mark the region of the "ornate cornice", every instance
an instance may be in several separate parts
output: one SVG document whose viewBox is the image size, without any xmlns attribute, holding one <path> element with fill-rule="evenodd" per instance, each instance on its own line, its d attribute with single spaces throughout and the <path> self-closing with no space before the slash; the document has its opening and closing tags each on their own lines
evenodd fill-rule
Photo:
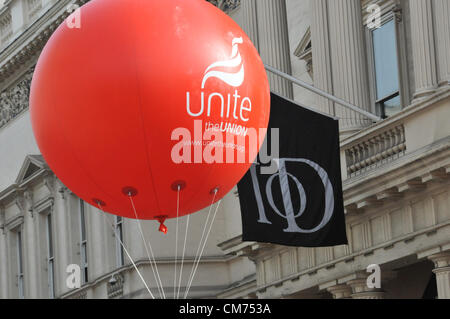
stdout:
<svg viewBox="0 0 450 319">
<path fill-rule="evenodd" d="M 29 104 L 29 99 L 30 87 L 34 68 L 29 70 L 17 84 L 1 92 L 0 93 L 0 128 L 6 125 L 10 121 L 20 114 L 24 110 L 28 108 Z"/>
<path fill-rule="evenodd" d="M 217 7 L 223 11 L 228 14 L 239 7 L 241 2 L 240 0 L 206 0 Z"/>
</svg>

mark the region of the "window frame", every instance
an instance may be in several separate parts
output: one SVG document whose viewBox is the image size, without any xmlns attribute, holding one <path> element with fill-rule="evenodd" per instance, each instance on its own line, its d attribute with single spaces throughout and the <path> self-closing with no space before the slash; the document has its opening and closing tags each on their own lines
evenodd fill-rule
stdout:
<svg viewBox="0 0 450 319">
<path fill-rule="evenodd" d="M 125 262 L 124 255 L 124 251 L 122 246 L 123 242 L 123 218 L 120 216 L 115 216 L 114 219 L 114 228 L 115 232 L 114 232 L 116 244 L 116 266 L 119 268 L 124 266 Z M 119 238 L 116 238 L 118 234 Z"/>
<path fill-rule="evenodd" d="M 78 200 L 79 210 L 79 221 L 80 227 L 79 231 L 80 239 L 80 243 L 79 247 L 80 249 L 80 253 L 82 277 L 82 283 L 85 284 L 89 281 L 88 258 L 87 236 L 85 208 L 85 202 L 81 199 Z"/>
<path fill-rule="evenodd" d="M 18 295 L 19 299 L 25 299 L 24 273 L 23 252 L 23 233 L 21 228 L 19 228 L 16 232 L 16 242 L 17 264 L 17 279 Z"/>
<path fill-rule="evenodd" d="M 388 10 L 382 9 L 381 26 L 382 26 L 389 22 L 394 21 L 396 50 L 397 54 L 397 70 L 399 85 L 399 91 L 381 99 L 377 99 L 377 88 L 375 60 L 373 41 L 373 32 L 376 28 L 370 28 L 365 24 L 366 49 L 368 62 L 370 97 L 372 112 L 383 118 L 387 117 L 385 113 L 384 102 L 388 101 L 396 96 L 400 96 L 400 106 L 402 110 L 410 104 L 409 82 L 406 49 L 406 36 L 403 16 L 404 14 L 404 0 L 399 3 L 392 2 L 391 6 Z"/>
<path fill-rule="evenodd" d="M 55 260 L 53 234 L 53 223 L 52 212 L 48 212 L 45 216 L 46 231 L 47 243 L 47 261 L 48 283 L 48 290 L 50 299 L 55 299 Z"/>
</svg>

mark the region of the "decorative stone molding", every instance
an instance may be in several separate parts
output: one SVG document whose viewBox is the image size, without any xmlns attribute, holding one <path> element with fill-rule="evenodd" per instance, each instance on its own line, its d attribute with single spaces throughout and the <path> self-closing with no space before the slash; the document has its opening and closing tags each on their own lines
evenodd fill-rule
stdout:
<svg viewBox="0 0 450 319">
<path fill-rule="evenodd" d="M 122 297 L 123 295 L 124 278 L 122 274 L 116 274 L 112 276 L 107 285 L 107 290 L 108 298 L 111 299 L 116 299 Z"/>
<path fill-rule="evenodd" d="M 7 89 L 0 93 L 0 128 L 4 126 L 13 119 L 17 116 L 23 111 L 28 108 L 29 104 L 29 98 L 30 88 L 34 67 L 25 74 L 21 81 L 11 88 Z"/>
<path fill-rule="evenodd" d="M 34 204 L 33 209 L 36 213 L 40 214 L 41 213 L 45 215 L 45 214 L 49 212 L 53 212 L 54 206 L 54 198 L 51 196 L 47 196 L 47 197 L 41 200 Z"/>
<path fill-rule="evenodd" d="M 326 289 L 333 297 L 333 299 L 350 299 L 352 294 L 352 290 L 351 287 L 345 284 L 339 284 L 326 288 Z"/>
<path fill-rule="evenodd" d="M 352 177 L 358 174 L 381 166 L 404 155 L 406 151 L 406 146 L 405 129 L 403 125 L 400 125 L 389 129 L 375 136 L 371 136 L 355 145 L 345 149 L 347 169 L 348 176 Z"/>
<path fill-rule="evenodd" d="M 4 227 L 9 231 L 13 231 L 18 229 L 22 226 L 24 222 L 24 218 L 23 215 L 17 215 L 12 218 L 8 220 L 5 221 L 5 223 Z"/>
<path fill-rule="evenodd" d="M 236 9 L 240 6 L 241 2 L 240 0 L 206 0 L 217 7 L 223 11 L 228 14 L 230 13 Z"/>
</svg>

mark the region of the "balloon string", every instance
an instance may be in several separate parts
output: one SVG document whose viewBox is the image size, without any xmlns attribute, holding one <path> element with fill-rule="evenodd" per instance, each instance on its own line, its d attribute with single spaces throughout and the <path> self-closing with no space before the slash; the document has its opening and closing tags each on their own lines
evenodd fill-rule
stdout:
<svg viewBox="0 0 450 319">
<path fill-rule="evenodd" d="M 117 230 L 111 222 L 110 224 L 110 222 L 106 216 L 106 214 L 101 207 L 102 206 L 98 204 L 99 209 L 103 212 L 103 216 L 107 224 L 111 225 L 112 228 L 115 234 L 116 239 L 117 239 L 128 257 L 139 276 L 150 295 L 154 300 L 155 298 L 148 286 L 141 273 L 137 267 L 131 256 L 120 238 L 120 237 L 117 232 Z"/>
<path fill-rule="evenodd" d="M 174 294 L 173 298 L 176 299 L 176 293 L 177 273 L 177 268 L 178 248 L 178 232 L 179 221 L 178 219 L 179 215 L 179 211 L 180 191 L 181 187 L 182 186 L 178 185 L 177 194 L 177 206 L 176 225 L 176 232 L 175 247 L 175 251 L 174 270 L 174 285 L 173 290 L 174 288 Z"/>
<path fill-rule="evenodd" d="M 201 246 L 205 236 L 208 223 L 212 210 L 213 206 L 217 193 L 215 190 L 213 198 L 209 207 L 208 215 L 207 216 L 203 229 L 201 238 L 199 242 L 195 256 L 193 265 L 191 269 L 191 273 L 190 273 L 187 286 L 188 286 L 191 281 L 193 276 L 196 263 L 200 253 Z M 185 292 L 184 299 L 186 299 L 187 295 L 187 289 Z"/>
<path fill-rule="evenodd" d="M 183 251 L 182 255 L 180 273 L 178 286 L 177 299 L 179 299 L 180 292 L 181 286 L 181 282 L 182 278 L 183 268 L 185 256 L 186 247 L 187 237 L 189 226 L 190 215 L 187 215 L 186 226 L 185 236 L 184 241 Z"/>
<path fill-rule="evenodd" d="M 153 252 L 152 246 L 150 241 L 148 242 L 148 246 L 142 229 L 141 221 L 138 217 L 137 211 L 133 200 L 132 196 L 129 196 L 130 201 L 137 221 L 138 221 L 138 226 L 146 251 L 152 270 L 160 296 L 164 299 L 166 299 L 161 279 L 159 273 L 157 264 L 156 259 Z M 150 252 L 149 254 L 149 250 L 150 248 Z"/>
<path fill-rule="evenodd" d="M 207 235 L 203 243 L 203 246 L 193 273 L 190 283 L 189 283 L 185 293 L 185 299 L 186 299 L 192 284 L 197 271 L 198 265 L 199 267 L 200 260 L 203 254 L 206 244 L 208 240 L 209 235 L 210 235 L 213 224 L 220 205 L 221 204 L 221 200 L 220 200 L 217 205 L 213 217 L 212 221 L 211 221 Z"/>
<path fill-rule="evenodd" d="M 194 271 L 197 260 L 199 260 L 201 246 L 205 236 L 208 223 L 212 210 L 213 206 L 218 190 L 214 190 L 214 195 L 211 202 L 206 220 L 203 229 L 201 238 L 198 245 L 194 260 L 193 266 L 192 266 L 188 281 L 187 286 L 188 287 L 192 282 L 194 275 Z M 184 299 L 186 299 L 187 298 L 188 288 L 186 288 L 185 294 L 184 295 Z"/>
</svg>

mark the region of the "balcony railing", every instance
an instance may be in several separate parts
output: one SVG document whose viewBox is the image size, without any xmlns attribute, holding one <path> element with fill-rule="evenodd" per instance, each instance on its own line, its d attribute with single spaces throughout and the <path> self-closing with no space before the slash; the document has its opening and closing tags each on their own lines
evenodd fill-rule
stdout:
<svg viewBox="0 0 450 319">
<path fill-rule="evenodd" d="M 403 124 L 390 128 L 364 140 L 357 144 L 345 149 L 345 154 L 347 170 L 347 174 L 350 178 L 359 174 L 379 167 L 391 161 L 404 155 L 406 151 L 406 146 L 405 129 Z"/>
</svg>

